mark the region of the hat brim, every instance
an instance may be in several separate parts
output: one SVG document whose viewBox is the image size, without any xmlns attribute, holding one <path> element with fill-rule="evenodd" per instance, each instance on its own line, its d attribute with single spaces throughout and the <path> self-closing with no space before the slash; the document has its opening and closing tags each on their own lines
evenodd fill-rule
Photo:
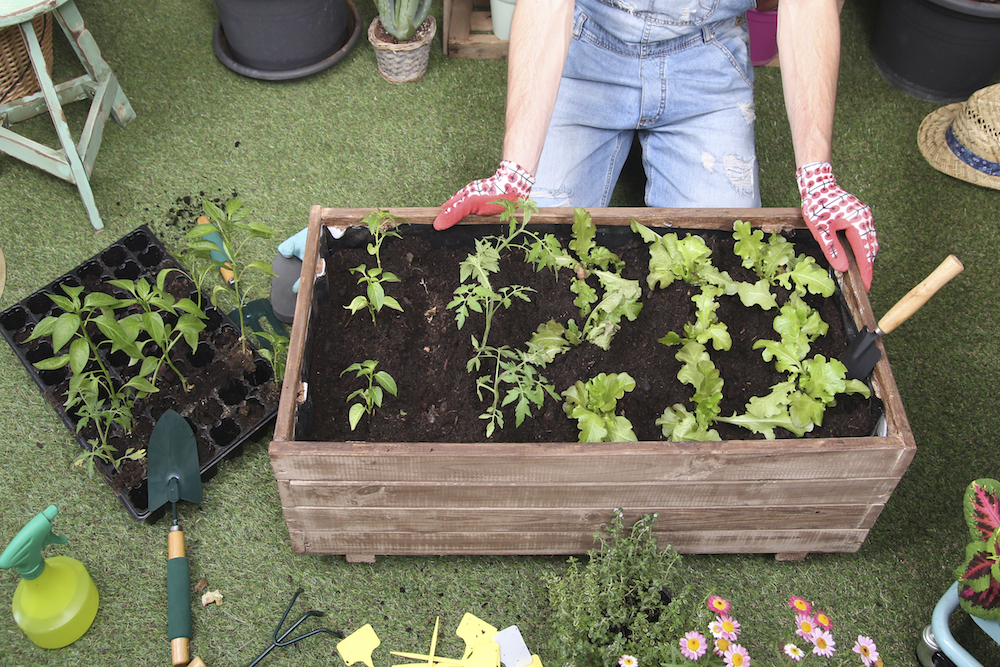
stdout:
<svg viewBox="0 0 1000 667">
<path fill-rule="evenodd" d="M 919 127 L 917 141 L 920 151 L 932 167 L 950 176 L 981 186 L 1000 190 L 1000 176 L 989 176 L 965 164 L 951 151 L 946 142 L 946 133 L 948 128 L 958 115 L 962 112 L 966 102 L 959 102 L 939 108 L 926 116 Z"/>
</svg>

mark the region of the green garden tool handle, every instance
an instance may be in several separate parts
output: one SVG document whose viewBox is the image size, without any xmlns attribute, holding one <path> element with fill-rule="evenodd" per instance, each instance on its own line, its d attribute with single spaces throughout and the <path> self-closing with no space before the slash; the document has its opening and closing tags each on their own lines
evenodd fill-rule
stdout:
<svg viewBox="0 0 1000 667">
<path fill-rule="evenodd" d="M 168 598 L 168 637 L 171 643 L 172 664 L 176 666 L 187 665 L 189 661 L 189 645 L 191 629 L 190 569 L 185 549 L 183 531 L 176 524 L 171 527 L 168 538 L 167 588 Z"/>
</svg>

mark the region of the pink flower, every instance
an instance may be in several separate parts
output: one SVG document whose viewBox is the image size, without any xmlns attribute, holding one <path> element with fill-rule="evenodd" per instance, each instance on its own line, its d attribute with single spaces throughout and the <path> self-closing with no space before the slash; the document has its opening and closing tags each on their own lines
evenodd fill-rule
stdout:
<svg viewBox="0 0 1000 667">
<path fill-rule="evenodd" d="M 740 632 L 740 626 L 739 622 L 726 615 L 722 615 L 717 618 L 722 637 L 730 641 L 734 641 L 737 639 Z"/>
<path fill-rule="evenodd" d="M 723 598 L 713 595 L 708 598 L 707 603 L 709 608 L 716 614 L 728 614 L 731 609 L 731 604 Z"/>
<path fill-rule="evenodd" d="M 720 617 L 716 617 L 716 619 L 709 623 L 709 629 L 711 634 L 715 639 L 719 639 L 725 637 L 725 632 L 722 626 L 722 621 Z"/>
<path fill-rule="evenodd" d="M 799 614 L 811 614 L 812 610 L 811 603 L 800 597 L 796 596 L 791 596 L 787 604 Z"/>
<path fill-rule="evenodd" d="M 636 658 L 629 655 L 623 654 L 619 660 L 619 667 L 638 667 L 638 662 Z"/>
<path fill-rule="evenodd" d="M 828 658 L 832 656 L 835 651 L 834 647 L 836 644 L 831 634 L 827 631 L 818 627 L 814 632 L 811 640 L 814 645 L 813 654 Z"/>
<path fill-rule="evenodd" d="M 797 662 L 801 660 L 806 654 L 799 648 L 795 645 L 790 643 L 784 645 L 783 652 L 789 657 L 793 660 Z"/>
<path fill-rule="evenodd" d="M 751 663 L 751 660 L 746 649 L 739 645 L 734 644 L 729 651 L 726 651 L 724 655 L 725 664 L 729 667 L 749 667 Z"/>
<path fill-rule="evenodd" d="M 707 651 L 708 646 L 705 638 L 702 634 L 696 631 L 691 631 L 686 633 L 684 637 L 680 641 L 681 652 L 687 658 L 691 660 L 697 660 L 704 655 Z"/>
<path fill-rule="evenodd" d="M 714 644 L 714 648 L 713 650 L 716 655 L 720 657 L 724 657 L 725 653 L 729 651 L 731 645 L 728 639 L 722 638 L 716 638 Z"/>
<path fill-rule="evenodd" d="M 796 614 L 796 634 L 803 638 L 811 641 L 812 636 L 817 627 L 815 620 L 812 616 L 805 614 Z"/>
<path fill-rule="evenodd" d="M 859 635 L 856 643 L 852 651 L 860 655 L 864 663 L 865 667 L 869 667 L 879 661 L 879 654 L 876 646 L 872 639 L 868 637 Z"/>
<path fill-rule="evenodd" d="M 828 631 L 832 631 L 833 626 L 832 621 L 829 616 L 822 611 L 818 610 L 814 610 L 814 616 L 816 623 L 824 629 Z"/>
</svg>

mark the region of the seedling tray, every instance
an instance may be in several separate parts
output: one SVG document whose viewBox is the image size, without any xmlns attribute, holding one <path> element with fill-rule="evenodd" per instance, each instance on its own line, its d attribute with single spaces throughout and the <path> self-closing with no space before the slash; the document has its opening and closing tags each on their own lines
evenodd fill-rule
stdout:
<svg viewBox="0 0 1000 667">
<path fill-rule="evenodd" d="M 241 452 L 243 443 L 276 416 L 278 394 L 270 364 L 257 354 L 252 343 L 247 357 L 239 343 L 239 330 L 222 311 L 210 305 L 207 295 L 201 298 L 208 318 L 195 351 L 184 346 L 176 362 L 182 365 L 192 387 L 185 393 L 177 382 L 162 381 L 159 392 L 136 404 L 135 424 L 129 445 L 144 449 L 155 422 L 166 409 L 173 408 L 189 421 L 197 439 L 201 476 L 205 481 L 213 475 L 220 461 Z M 82 297 L 93 290 L 114 291 L 108 280 L 144 278 L 153 284 L 162 268 L 183 268 L 145 224 L 122 238 L 67 273 L 0 313 L 0 331 L 44 396 L 82 447 L 88 449 L 86 429 L 78 433 L 76 416 L 63 407 L 70 373 L 69 367 L 53 370 L 38 370 L 33 363 L 65 352 L 53 350 L 50 336 L 27 341 L 36 324 L 47 316 L 61 314 L 48 295 L 63 294 L 61 286 L 84 286 Z M 163 513 L 148 511 L 145 461 L 126 462 L 120 471 L 98 459 L 96 466 L 133 520 L 154 520 Z M 188 274 L 174 273 L 167 282 L 167 289 L 176 297 L 198 298 Z M 111 355 L 103 348 L 103 360 L 119 377 L 126 372 L 128 357 L 121 353 Z M 227 364 L 238 364 L 239 370 L 220 379 Z"/>
<path fill-rule="evenodd" d="M 316 402 L 330 403 L 309 371 L 318 350 L 329 350 L 329 341 L 314 334 L 321 310 L 343 290 L 339 275 L 330 274 L 323 225 L 356 226 L 368 210 L 314 208 L 274 440 L 269 448 L 293 548 L 298 552 L 343 554 L 352 560 L 369 560 L 376 555 L 503 554 L 582 554 L 593 546 L 593 534 L 619 506 L 631 517 L 658 512 L 657 532 L 662 542 L 688 553 L 774 553 L 783 558 L 800 558 L 809 552 L 857 551 L 916 451 L 887 358 L 882 357 L 870 382 L 884 418 L 879 430 L 846 436 L 841 434 L 773 440 L 743 439 L 689 443 L 644 439 L 631 443 L 580 443 L 564 437 L 558 441 L 393 441 L 344 437 L 332 441 L 316 438 Z M 745 220 L 769 233 L 779 231 L 810 238 L 796 209 L 694 210 L 660 209 L 592 209 L 590 214 L 609 239 L 633 219 L 659 231 L 731 233 L 733 220 Z M 850 329 L 875 323 L 855 266 L 838 279 Z M 548 209 L 531 221 L 566 233 L 574 215 L 571 209 Z M 432 209 L 389 209 L 415 226 L 428 226 L 437 212 Z M 430 236 L 442 244 L 464 243 L 465 228 Z M 467 340 L 468 334 L 453 330 L 450 336 Z M 457 271 L 457 267 L 441 266 L 434 271 Z M 498 218 L 476 220 L 492 226 Z"/>
</svg>

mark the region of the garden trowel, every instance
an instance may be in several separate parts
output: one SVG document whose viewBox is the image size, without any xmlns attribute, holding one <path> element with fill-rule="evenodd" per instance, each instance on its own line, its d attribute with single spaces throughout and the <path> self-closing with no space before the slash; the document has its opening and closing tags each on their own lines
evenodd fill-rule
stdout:
<svg viewBox="0 0 1000 667">
<path fill-rule="evenodd" d="M 881 352 L 877 346 L 880 336 L 891 332 L 920 308 L 942 287 L 964 269 L 964 264 L 953 255 L 949 255 L 931 274 L 900 299 L 879 321 L 875 332 L 870 332 L 866 326 L 854 337 L 840 360 L 847 368 L 847 379 L 865 380 L 871 372 L 881 357 Z"/>
<path fill-rule="evenodd" d="M 147 450 L 148 505 L 150 513 L 167 502 L 171 502 L 173 519 L 168 534 L 167 586 L 168 590 L 168 632 L 171 648 L 173 665 L 186 665 L 189 661 L 189 643 L 191 632 L 190 570 L 185 549 L 183 532 L 178 524 L 177 503 L 181 500 L 197 503 L 202 501 L 201 479 L 195 436 L 187 420 L 173 410 L 167 410 L 155 424 Z"/>
</svg>

